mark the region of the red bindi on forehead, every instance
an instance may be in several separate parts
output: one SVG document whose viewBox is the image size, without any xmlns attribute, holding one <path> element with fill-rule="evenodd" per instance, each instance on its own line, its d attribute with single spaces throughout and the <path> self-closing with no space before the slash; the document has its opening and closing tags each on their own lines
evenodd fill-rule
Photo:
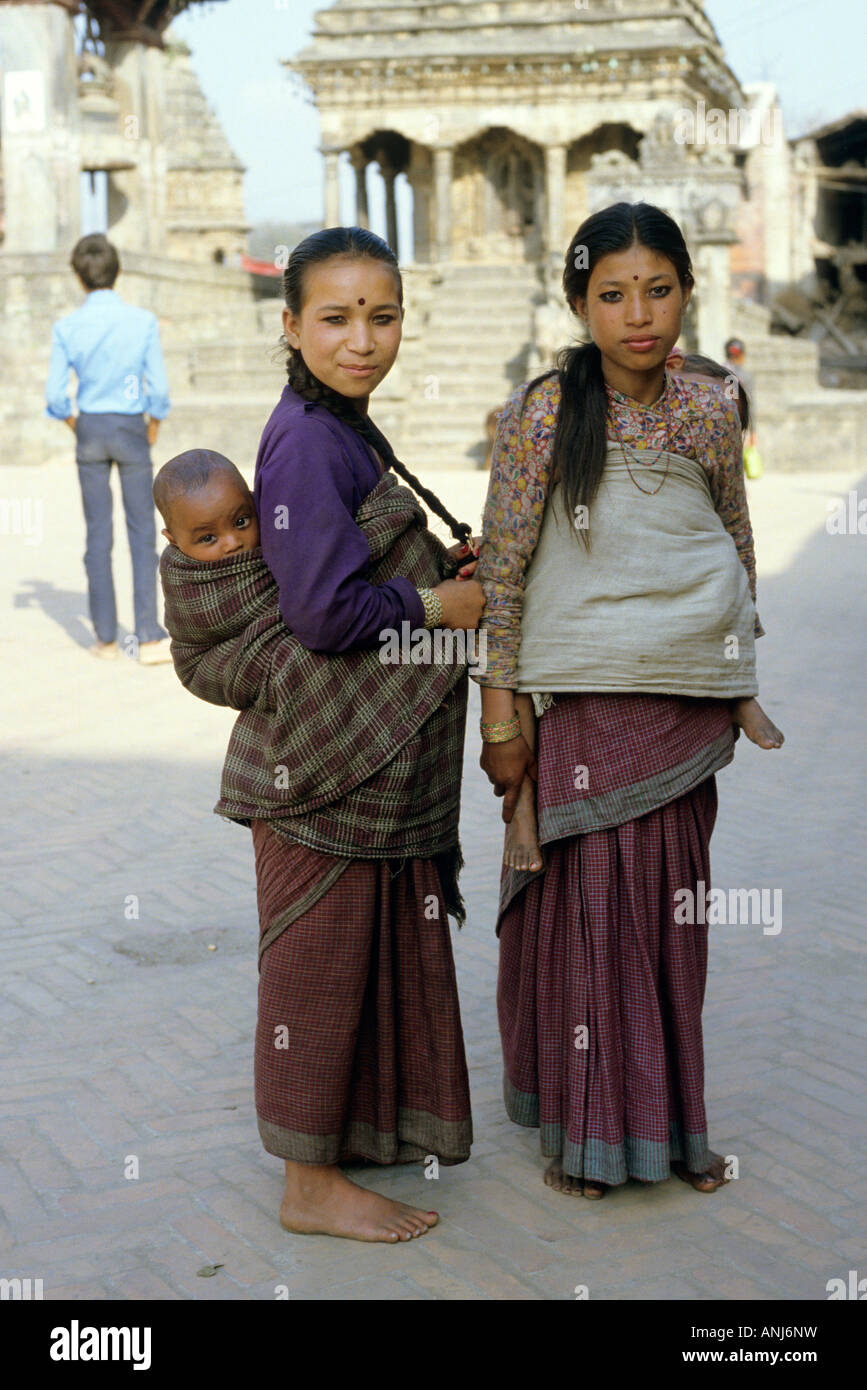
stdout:
<svg viewBox="0 0 867 1390">
<path fill-rule="evenodd" d="M 638 275 L 634 275 L 633 278 L 634 281 L 638 281 L 639 277 Z"/>
<path fill-rule="evenodd" d="M 365 303 L 365 299 L 363 298 L 359 298 L 358 303 L 360 305 L 364 305 Z"/>
</svg>

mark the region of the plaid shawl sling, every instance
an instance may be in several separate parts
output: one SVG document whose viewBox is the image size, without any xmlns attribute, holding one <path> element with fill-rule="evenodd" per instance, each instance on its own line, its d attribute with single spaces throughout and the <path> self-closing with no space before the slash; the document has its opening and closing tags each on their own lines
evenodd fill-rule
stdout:
<svg viewBox="0 0 867 1390">
<path fill-rule="evenodd" d="M 382 664 L 378 648 L 335 654 L 307 650 L 288 630 L 279 609 L 277 585 L 258 548 L 208 563 L 192 559 L 170 544 L 161 555 L 160 572 L 174 667 L 183 685 L 202 700 L 242 710 L 234 726 L 224 764 L 217 813 L 244 825 L 261 818 L 278 823 L 333 805 L 388 765 L 455 691 L 461 717 L 433 720 L 443 745 L 437 749 L 434 797 L 441 807 L 431 855 L 448 849 L 456 869 L 460 862 L 457 827 L 466 695 L 466 662 L 446 646 L 438 661 Z M 455 568 L 442 543 L 427 528 L 426 517 L 412 493 L 387 472 L 358 509 L 355 520 L 367 538 L 371 555 L 368 579 L 377 584 L 401 574 L 418 587 L 434 587 Z M 363 835 L 345 815 L 329 853 L 363 858 L 366 847 Z M 401 831 L 409 809 L 397 795 L 383 809 L 388 831 Z M 442 806 L 453 807 L 444 841 Z M 419 822 L 415 815 L 413 853 L 419 841 Z"/>
</svg>

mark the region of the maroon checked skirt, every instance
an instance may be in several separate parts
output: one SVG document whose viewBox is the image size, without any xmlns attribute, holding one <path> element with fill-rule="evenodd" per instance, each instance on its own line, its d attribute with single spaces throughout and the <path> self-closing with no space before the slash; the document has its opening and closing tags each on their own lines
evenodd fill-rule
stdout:
<svg viewBox="0 0 867 1390">
<path fill-rule="evenodd" d="M 264 820 L 252 822 L 261 941 L 254 1075 L 258 1127 L 266 1151 L 297 1162 L 323 1164 L 362 1159 L 386 1165 L 435 1157 L 447 1165 L 468 1159 L 472 1135 L 468 1081 L 448 918 L 434 860 L 351 860 L 335 880 L 340 861 L 277 834 Z M 282 919 L 310 900 L 313 904 L 283 928 Z"/>
<path fill-rule="evenodd" d="M 664 697 L 560 696 L 539 724 L 540 822 L 559 835 L 545 845 L 546 871 L 510 900 L 500 917 L 499 1019 L 504 1058 L 504 1091 L 508 1115 L 519 1124 L 539 1127 L 542 1154 L 562 1157 L 565 1172 L 609 1185 L 668 1179 L 672 1160 L 684 1160 L 691 1171 L 703 1172 L 708 1160 L 701 1016 L 707 971 L 707 926 L 675 923 L 675 890 L 710 882 L 709 844 L 718 805 L 714 773 L 664 804 L 616 825 L 564 835 L 567 800 L 551 767 L 555 757 L 566 767 L 590 766 L 590 788 L 609 777 L 597 804 L 604 812 L 625 786 L 628 804 L 637 805 L 635 788 L 672 787 L 672 768 L 704 768 L 730 760 L 730 719 L 720 701 L 677 701 Z M 637 751 L 631 763 L 621 747 L 630 736 L 630 719 Z M 658 717 L 664 726 L 654 752 L 653 723 Z M 694 719 L 694 749 L 683 730 Z M 622 745 L 615 753 L 610 739 L 615 728 Z M 703 763 L 701 746 L 718 749 Z M 589 797 L 576 814 L 590 816 Z"/>
</svg>

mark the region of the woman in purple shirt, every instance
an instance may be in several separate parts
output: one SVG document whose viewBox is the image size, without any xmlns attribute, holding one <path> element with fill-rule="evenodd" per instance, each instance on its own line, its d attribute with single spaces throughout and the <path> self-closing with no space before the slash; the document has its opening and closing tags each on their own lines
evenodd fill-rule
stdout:
<svg viewBox="0 0 867 1390">
<path fill-rule="evenodd" d="M 460 912 L 457 829 L 467 679 L 462 671 L 447 695 L 417 729 L 396 720 L 388 731 L 365 713 L 364 688 L 359 693 L 358 738 L 400 745 L 384 767 L 345 797 L 301 815 L 252 818 L 262 939 L 255 1072 L 258 1123 L 265 1149 L 285 1160 L 286 1182 L 279 1218 L 286 1229 L 393 1243 L 426 1233 L 437 1214 L 383 1197 L 348 1180 L 338 1163 L 465 1162 L 472 1136 L 466 1067 L 447 914 Z M 396 679 L 380 645 L 386 629 L 476 628 L 484 604 L 468 533 L 404 467 L 367 416 L 368 398 L 394 364 L 402 333 L 402 283 L 395 256 L 380 238 L 360 228 L 331 228 L 310 236 L 295 249 L 285 271 L 283 320 L 289 381 L 262 434 L 253 486 L 264 558 L 276 578 L 284 621 L 304 646 L 340 662 L 341 654 L 380 647 L 377 683 Z M 388 499 L 387 469 L 398 473 L 449 526 L 460 543 L 447 552 L 418 519 L 429 574 L 462 574 L 421 588 L 400 573 L 373 583 L 371 534 L 354 519 L 378 488 Z M 311 743 L 334 731 L 327 703 L 308 720 Z"/>
</svg>

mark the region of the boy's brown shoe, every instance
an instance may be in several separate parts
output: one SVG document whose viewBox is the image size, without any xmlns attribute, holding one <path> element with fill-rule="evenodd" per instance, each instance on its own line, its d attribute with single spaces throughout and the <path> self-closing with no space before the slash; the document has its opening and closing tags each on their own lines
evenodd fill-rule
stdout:
<svg viewBox="0 0 867 1390">
<path fill-rule="evenodd" d="M 172 661 L 169 637 L 157 641 L 139 644 L 139 664 L 160 664 Z"/>
<path fill-rule="evenodd" d="M 117 658 L 119 651 L 117 641 L 105 643 L 98 641 L 92 645 L 88 649 L 91 655 L 101 659 L 113 659 Z"/>
</svg>

